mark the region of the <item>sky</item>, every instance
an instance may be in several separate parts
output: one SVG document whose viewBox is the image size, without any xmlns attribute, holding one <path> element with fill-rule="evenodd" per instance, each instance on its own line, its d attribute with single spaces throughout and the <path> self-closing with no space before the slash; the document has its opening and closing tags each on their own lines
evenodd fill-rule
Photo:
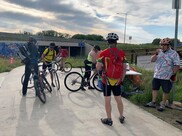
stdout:
<svg viewBox="0 0 182 136">
<path fill-rule="evenodd" d="M 0 31 L 5 32 L 18 33 L 26 31 L 34 34 L 41 31 L 46 30 L 54 30 L 61 33 L 67 33 L 71 35 L 78 34 L 96 34 L 101 35 L 105 38 L 109 32 L 113 32 L 118 34 L 120 43 L 134 43 L 132 44 L 150 43 L 156 38 L 166 38 L 164 37 L 174 38 L 175 34 L 175 29 L 176 9 L 172 9 L 172 0 L 0 0 Z M 182 11 L 179 9 L 178 34 L 178 39 L 182 40 L 182 36 L 181 32 L 182 26 L 182 16 L 181 18 Z"/>
</svg>

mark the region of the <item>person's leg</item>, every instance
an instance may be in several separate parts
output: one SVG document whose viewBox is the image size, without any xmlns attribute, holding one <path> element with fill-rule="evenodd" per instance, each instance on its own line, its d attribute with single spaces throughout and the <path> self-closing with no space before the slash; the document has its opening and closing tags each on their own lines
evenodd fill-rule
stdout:
<svg viewBox="0 0 182 136">
<path fill-rule="evenodd" d="M 29 64 L 25 65 L 25 77 L 23 82 L 22 93 L 24 97 L 27 93 L 27 88 L 29 79 L 31 72 L 31 70 L 28 65 Z"/>
<path fill-rule="evenodd" d="M 84 78 L 82 82 L 86 81 L 84 80 L 86 79 L 88 81 L 90 77 L 91 73 L 91 67 L 89 66 L 85 63 L 85 71 Z M 88 86 L 90 87 L 90 82 L 88 82 Z M 81 87 L 82 90 L 85 90 L 84 87 Z"/>
<path fill-rule="evenodd" d="M 111 109 L 112 111 L 111 104 L 111 96 L 106 96 L 104 97 L 105 103 L 105 108 L 108 120 L 109 119 L 113 118 L 111 116 Z"/>
<path fill-rule="evenodd" d="M 103 89 L 104 98 L 105 104 L 105 109 L 107 117 L 108 118 L 101 118 L 101 122 L 104 124 L 111 126 L 113 122 L 112 123 L 111 111 L 112 107 L 111 106 L 111 90 L 110 86 L 102 85 L 104 86 Z"/>
<path fill-rule="evenodd" d="M 156 100 L 156 99 L 158 95 L 158 90 L 153 90 L 152 93 L 152 102 L 154 102 L 155 104 Z"/>
<path fill-rule="evenodd" d="M 171 88 L 172 90 L 172 86 L 173 84 L 169 81 L 171 80 L 162 80 L 161 82 L 163 93 L 162 101 L 161 105 L 164 109 L 165 107 L 165 105 L 168 99 L 169 99 L 169 95 Z"/>
<path fill-rule="evenodd" d="M 34 79 L 38 79 L 38 64 L 33 64 L 34 68 L 34 71 L 36 75 L 34 78 Z"/>
<path fill-rule="evenodd" d="M 152 81 L 152 101 L 146 104 L 145 106 L 148 107 L 154 107 L 155 109 L 156 105 L 156 100 L 158 95 L 158 91 L 159 91 L 161 85 L 160 80 L 161 79 L 155 79 L 155 77 Z"/>
<path fill-rule="evenodd" d="M 121 93 L 120 85 L 116 86 L 112 86 L 112 90 L 114 95 L 115 101 L 116 99 L 117 106 L 119 113 L 120 114 L 119 119 L 121 123 L 124 123 L 125 116 L 124 118 L 123 114 L 123 110 L 124 108 L 122 100 Z"/>
<path fill-rule="evenodd" d="M 123 115 L 123 103 L 121 97 L 122 96 L 114 96 L 115 100 L 116 100 L 117 106 L 120 116 L 121 118 Z"/>
<path fill-rule="evenodd" d="M 163 92 L 163 96 L 162 101 L 163 104 L 166 104 L 166 101 L 169 100 L 169 93 L 167 93 Z"/>
</svg>

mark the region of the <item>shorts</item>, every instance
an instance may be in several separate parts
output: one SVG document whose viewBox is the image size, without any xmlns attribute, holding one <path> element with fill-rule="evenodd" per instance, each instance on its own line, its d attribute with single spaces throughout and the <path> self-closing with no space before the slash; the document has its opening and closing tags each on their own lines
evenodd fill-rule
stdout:
<svg viewBox="0 0 182 136">
<path fill-rule="evenodd" d="M 104 83 L 103 85 L 103 92 L 104 96 L 111 96 L 111 91 L 112 91 L 114 96 L 121 96 L 121 89 L 120 85 L 115 86 L 107 85 L 107 90 L 106 87 L 106 86 Z"/>
<path fill-rule="evenodd" d="M 52 65 L 51 62 L 45 62 L 48 64 L 44 64 L 43 62 L 43 66 L 42 69 L 45 70 L 46 70 L 47 67 L 49 71 L 52 69 Z"/>
<path fill-rule="evenodd" d="M 165 80 L 161 79 L 153 78 L 152 85 L 152 89 L 155 90 L 159 90 L 160 89 L 160 85 L 161 86 L 164 93 L 169 93 L 172 88 L 172 84 L 173 85 L 170 81 L 171 80 Z"/>
</svg>

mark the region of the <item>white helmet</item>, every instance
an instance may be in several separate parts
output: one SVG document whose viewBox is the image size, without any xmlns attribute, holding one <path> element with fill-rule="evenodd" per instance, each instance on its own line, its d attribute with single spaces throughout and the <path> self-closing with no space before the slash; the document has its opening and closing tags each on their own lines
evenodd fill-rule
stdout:
<svg viewBox="0 0 182 136">
<path fill-rule="evenodd" d="M 108 33 L 108 36 L 107 34 L 106 40 L 117 40 L 115 41 L 119 40 L 119 38 L 117 34 L 113 33 Z"/>
</svg>

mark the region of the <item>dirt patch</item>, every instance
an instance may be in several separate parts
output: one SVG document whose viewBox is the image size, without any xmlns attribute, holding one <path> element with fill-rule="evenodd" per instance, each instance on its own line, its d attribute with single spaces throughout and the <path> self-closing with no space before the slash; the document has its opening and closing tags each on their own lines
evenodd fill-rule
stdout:
<svg viewBox="0 0 182 136">
<path fill-rule="evenodd" d="M 153 108 L 148 108 L 141 106 L 141 108 L 142 108 L 150 113 L 166 122 L 181 130 L 182 130 L 182 124 L 181 124 L 175 121 L 179 121 L 182 122 L 182 111 L 180 110 L 166 108 L 165 111 L 161 112 L 157 111 L 157 109 Z"/>
</svg>

